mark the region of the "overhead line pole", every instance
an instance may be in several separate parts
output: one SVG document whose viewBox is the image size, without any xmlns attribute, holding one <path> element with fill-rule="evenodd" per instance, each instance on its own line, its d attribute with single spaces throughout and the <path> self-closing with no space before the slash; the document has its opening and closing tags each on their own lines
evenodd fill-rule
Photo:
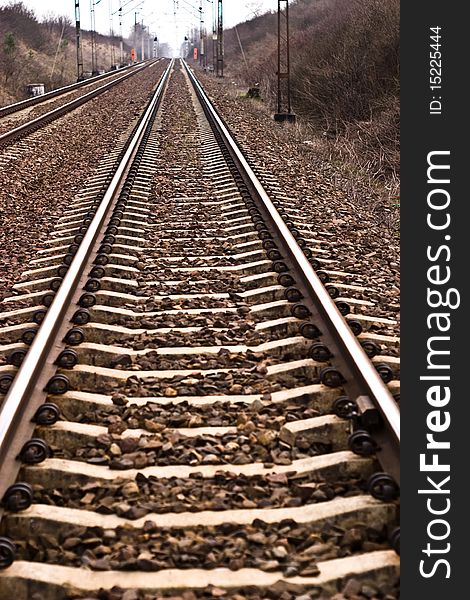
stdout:
<svg viewBox="0 0 470 600">
<path fill-rule="evenodd" d="M 224 40 L 223 17 L 223 0 L 218 0 L 217 23 L 217 77 L 224 77 Z"/>
<path fill-rule="evenodd" d="M 91 30 L 91 53 L 92 71 L 92 75 L 97 75 L 97 68 L 96 45 L 95 20 L 95 0 L 90 0 L 90 8 Z"/>
<path fill-rule="evenodd" d="M 130 8 L 126 13 L 123 13 L 123 8 L 137 0 L 129 0 L 123 4 L 121 0 L 119 0 L 119 9 L 113 12 L 112 15 L 119 13 L 120 42 L 120 64 L 123 65 L 124 61 L 123 37 L 122 22 L 122 18 L 130 12 L 144 3 L 144 0 L 135 6 Z"/>
<path fill-rule="evenodd" d="M 200 30 L 199 34 L 200 40 L 200 55 L 199 59 L 202 67 L 204 63 L 204 56 L 205 50 L 204 45 L 203 24 L 204 24 L 203 13 L 203 7 L 202 0 L 200 0 L 199 12 L 200 18 Z"/>
<path fill-rule="evenodd" d="M 145 54 L 144 35 L 144 18 L 142 15 L 141 24 L 141 60 L 144 61 L 145 59 Z"/>
<path fill-rule="evenodd" d="M 119 10 L 119 18 L 120 38 L 120 66 L 122 66 L 124 61 L 123 52 L 123 41 L 122 20 L 122 0 L 120 0 L 119 5 L 120 3 Z"/>
<path fill-rule="evenodd" d="M 112 7 L 112 0 L 109 0 L 109 8 L 110 30 L 110 35 L 111 41 L 110 52 L 110 56 L 111 67 L 112 69 L 115 65 L 116 61 L 115 53 L 114 40 L 114 28 L 113 24 Z"/>
<path fill-rule="evenodd" d="M 215 75 L 217 68 L 217 11 L 215 2 L 213 2 L 212 11 L 212 70 Z"/>
<path fill-rule="evenodd" d="M 291 112 L 290 68 L 289 18 L 289 4 L 288 0 L 278 0 L 278 59 L 277 78 L 278 82 L 277 97 L 277 113 L 274 114 L 274 119 L 279 122 L 295 122 L 297 116 Z"/>
<path fill-rule="evenodd" d="M 133 43 L 133 47 L 135 59 L 131 61 L 134 65 L 134 63 L 137 58 L 137 51 L 136 47 L 137 41 L 137 11 L 135 11 L 134 14 L 135 19 L 134 22 L 134 26 Z"/>
<path fill-rule="evenodd" d="M 81 34 L 80 11 L 79 0 L 75 0 L 75 9 L 76 31 L 76 42 L 77 64 L 77 81 L 82 80 L 83 76 L 83 57 L 81 41 Z"/>
</svg>

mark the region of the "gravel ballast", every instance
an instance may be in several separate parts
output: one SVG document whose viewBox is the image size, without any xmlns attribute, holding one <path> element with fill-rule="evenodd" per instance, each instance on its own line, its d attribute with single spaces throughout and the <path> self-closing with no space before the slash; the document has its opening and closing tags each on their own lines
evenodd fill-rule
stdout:
<svg viewBox="0 0 470 600">
<path fill-rule="evenodd" d="M 335 242 L 329 248 L 333 259 L 338 261 L 335 270 L 342 270 L 363 276 L 367 286 L 374 289 L 364 297 L 377 303 L 374 315 L 398 319 L 399 303 L 399 262 L 398 207 L 394 198 L 390 199 L 386 185 L 373 182 L 366 174 L 355 171 L 350 166 L 332 161 L 328 155 L 323 141 L 313 139 L 299 127 L 285 127 L 276 125 L 264 104 L 241 96 L 245 89 L 238 88 L 227 78 L 219 80 L 198 71 L 197 75 L 209 96 L 236 137 L 250 163 L 268 191 L 277 191 L 282 205 L 288 210 L 294 208 L 311 230 L 322 240 Z M 263 173 L 275 174 L 274 182 L 279 188 L 263 178 Z M 282 194 L 290 199 L 282 200 Z M 291 218 L 296 220 L 293 212 Z"/>
<path fill-rule="evenodd" d="M 36 133 L 34 143 L 21 150 L 17 157 L 5 158 L 16 145 L 0 151 L 1 170 L 0 179 L 0 300 L 12 294 L 10 289 L 35 253 L 42 248 L 65 208 L 69 206 L 75 195 L 83 186 L 87 178 L 95 172 L 100 158 L 112 150 L 121 134 L 131 129 L 149 99 L 152 89 L 158 82 L 165 66 L 164 61 L 128 79 L 42 130 Z"/>
</svg>

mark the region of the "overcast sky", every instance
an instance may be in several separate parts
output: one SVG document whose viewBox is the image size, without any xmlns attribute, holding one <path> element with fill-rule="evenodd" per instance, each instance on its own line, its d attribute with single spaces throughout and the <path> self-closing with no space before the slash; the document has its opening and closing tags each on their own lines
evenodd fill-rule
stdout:
<svg viewBox="0 0 470 600">
<path fill-rule="evenodd" d="M 177 46 L 185 34 L 191 27 L 199 26 L 198 8 L 201 2 L 205 10 L 205 22 L 210 30 L 212 26 L 212 9 L 217 5 L 217 0 L 212 1 L 208 0 L 120 0 L 94 0 L 95 5 L 96 30 L 107 34 L 110 30 L 110 14 L 114 13 L 113 22 L 114 32 L 119 33 L 118 9 L 121 3 L 123 10 L 122 26 L 124 35 L 127 36 L 134 22 L 136 9 L 138 12 L 137 19 L 150 27 L 152 33 L 156 33 L 161 41 L 167 41 L 173 44 L 178 40 Z M 277 0 L 261 0 L 255 1 L 233 0 L 223 0 L 224 14 L 224 27 L 230 27 L 237 23 L 245 21 L 253 16 L 253 11 L 266 12 L 270 10 L 277 10 Z M 74 21 L 75 0 L 23 0 L 24 4 L 33 10 L 40 17 L 50 14 L 59 15 L 67 15 Z M 83 29 L 90 29 L 90 7 L 92 0 L 80 0 L 81 20 Z M 9 4 L 11 0 L 0 0 L 0 7 Z M 174 12 L 176 7 L 176 20 Z"/>
</svg>

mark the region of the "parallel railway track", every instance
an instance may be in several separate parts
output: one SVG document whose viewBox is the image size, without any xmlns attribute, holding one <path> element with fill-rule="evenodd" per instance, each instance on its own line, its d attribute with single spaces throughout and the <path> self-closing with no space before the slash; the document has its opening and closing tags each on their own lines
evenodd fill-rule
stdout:
<svg viewBox="0 0 470 600">
<path fill-rule="evenodd" d="M 127 68 L 118 73 L 108 74 L 96 77 L 91 80 L 77 83 L 51 92 L 41 97 L 34 98 L 15 104 L 0 109 L 0 148 L 6 147 L 79 107 L 123 81 L 136 74 L 155 62 L 151 62 Z M 32 110 L 41 113 L 36 116 L 31 114 Z M 53 108 L 48 106 L 52 100 L 55 106 Z M 86 88 L 82 94 L 82 87 Z"/>
<path fill-rule="evenodd" d="M 36 105 L 46 103 L 52 99 L 61 96 L 69 95 L 69 93 L 81 88 L 91 86 L 98 82 L 118 76 L 124 72 L 133 68 L 131 67 L 124 67 L 119 69 L 99 75 L 52 90 L 40 96 L 37 96 L 20 101 L 15 103 L 0 107 L 0 118 L 22 111 Z"/>
<path fill-rule="evenodd" d="M 380 320 L 356 313 L 366 305 L 349 296 L 361 287 L 334 282 L 342 277 L 319 262 L 321 246 L 313 236 L 301 235 L 277 200 L 271 201 L 190 70 L 177 62 L 168 67 L 146 112 L 126 146 L 103 161 L 96 176 L 61 219 L 47 249 L 40 253 L 3 305 L 0 352 L 7 364 L 0 366 L 0 389 L 6 394 L 0 410 L 0 494 L 3 499 L 0 548 L 0 598 L 98 598 L 153 598 L 185 591 L 194 597 L 271 598 L 329 598 L 342 591 L 363 597 L 396 598 L 398 582 L 399 411 L 392 394 L 397 392 L 395 339 L 366 330 L 381 325 Z M 99 594 L 114 587 L 114 596 Z"/>
</svg>

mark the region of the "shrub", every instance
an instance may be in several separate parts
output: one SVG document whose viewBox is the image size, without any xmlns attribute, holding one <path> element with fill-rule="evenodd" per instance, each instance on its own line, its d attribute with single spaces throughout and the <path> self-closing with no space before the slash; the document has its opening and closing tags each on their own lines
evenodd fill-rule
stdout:
<svg viewBox="0 0 470 600">
<path fill-rule="evenodd" d="M 399 0 L 300 0 L 290 5 L 291 57 L 291 85 L 293 109 L 331 136 L 344 135 L 347 139 L 346 147 L 352 148 L 353 139 L 357 139 L 356 156 L 360 147 L 368 154 L 367 164 L 383 165 L 383 174 L 398 170 L 399 96 Z M 237 37 L 233 30 L 226 33 L 227 66 L 232 73 L 249 84 L 259 82 L 267 99 L 274 105 L 277 87 L 277 16 L 271 13 L 237 26 L 248 64 L 242 61 Z M 373 153 L 378 153 L 375 161 L 370 159 Z"/>
</svg>

